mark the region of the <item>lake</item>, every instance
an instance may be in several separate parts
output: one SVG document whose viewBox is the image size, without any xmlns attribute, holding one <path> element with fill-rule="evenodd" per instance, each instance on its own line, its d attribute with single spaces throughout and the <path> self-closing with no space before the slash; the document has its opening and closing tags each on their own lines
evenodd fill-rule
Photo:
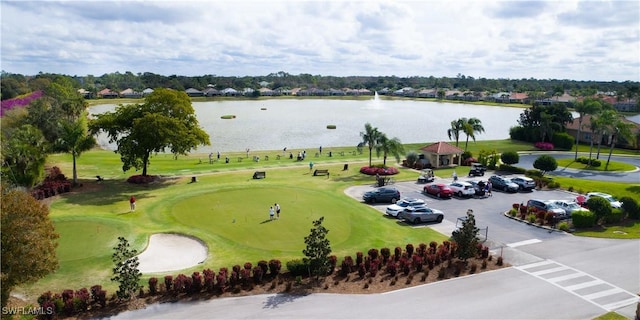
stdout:
<svg viewBox="0 0 640 320">
<path fill-rule="evenodd" d="M 486 131 L 477 135 L 476 140 L 496 140 L 509 138 L 509 129 L 516 125 L 520 115 L 524 109 L 507 107 L 476 105 L 414 100 L 385 100 L 372 98 L 371 100 L 295 99 L 284 99 L 194 102 L 193 106 L 201 127 L 209 134 L 212 145 L 198 148 L 195 152 L 200 153 L 254 150 L 273 150 L 310 148 L 314 150 L 320 146 L 355 146 L 361 141 L 360 134 L 367 122 L 391 138 L 396 137 L 403 143 L 413 143 L 443 141 L 450 141 L 447 134 L 451 121 L 463 117 L 480 119 Z M 97 114 L 114 110 L 116 105 L 106 104 L 91 107 L 90 114 Z M 98 143 L 104 148 L 114 150 L 115 144 L 109 145 L 106 135 L 98 136 Z M 224 115 L 236 115 L 235 119 L 220 119 Z M 460 141 L 462 146 L 466 137 L 461 133 Z M 327 129 L 327 125 L 335 125 L 337 129 Z"/>
</svg>

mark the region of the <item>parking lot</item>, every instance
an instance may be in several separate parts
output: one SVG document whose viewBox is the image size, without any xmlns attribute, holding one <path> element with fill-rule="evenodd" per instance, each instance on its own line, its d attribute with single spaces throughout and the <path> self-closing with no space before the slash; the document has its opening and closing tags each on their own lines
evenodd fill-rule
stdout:
<svg viewBox="0 0 640 320">
<path fill-rule="evenodd" d="M 537 228 L 505 217 L 503 213 L 511 208 L 514 203 L 525 203 L 530 199 L 550 200 L 555 199 L 575 199 L 577 194 L 559 190 L 527 191 L 515 193 L 510 193 L 494 190 L 491 197 L 479 198 L 462 198 L 454 197 L 450 199 L 442 199 L 432 196 L 423 194 L 422 189 L 426 185 L 412 181 L 408 182 L 398 182 L 391 186 L 400 190 L 401 197 L 409 197 L 423 199 L 427 206 L 444 211 L 445 219 L 442 223 L 428 223 L 417 225 L 407 225 L 407 227 L 430 227 L 446 235 L 450 235 L 456 227 L 456 222 L 459 217 L 464 217 L 469 209 L 473 210 L 476 221 L 476 226 L 480 228 L 488 228 L 488 238 L 495 247 L 527 240 L 534 238 L 542 240 L 566 235 L 561 232 L 554 232 L 550 233 L 544 229 Z M 345 192 L 354 199 L 362 202 L 362 195 L 367 191 L 375 189 L 373 185 L 349 187 Z M 384 212 L 389 203 L 366 204 L 362 204 L 370 206 L 380 211 L 381 219 L 388 219 Z M 451 183 L 452 179 L 436 179 L 435 183 Z M 463 177 L 458 180 L 462 181 L 468 180 Z M 485 175 L 484 180 L 490 175 Z"/>
</svg>

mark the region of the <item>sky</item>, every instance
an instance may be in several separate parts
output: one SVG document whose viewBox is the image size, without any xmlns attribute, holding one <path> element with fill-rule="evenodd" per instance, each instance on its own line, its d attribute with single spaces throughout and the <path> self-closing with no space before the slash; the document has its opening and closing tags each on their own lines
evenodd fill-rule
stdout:
<svg viewBox="0 0 640 320">
<path fill-rule="evenodd" d="M 469 0 L 431 1 L 181 1 L 14 1 L 0 0 L 1 34 L 0 68 L 5 72 L 34 75 L 40 72 L 82 76 L 129 71 L 135 74 L 149 72 L 164 75 L 262 76 L 281 71 L 296 75 L 350 76 L 455 77 L 459 74 L 476 78 L 541 79 L 563 79 L 587 81 L 640 81 L 640 0 L 583 1 L 572 0 L 548 1 L 473 1 Z"/>
</svg>

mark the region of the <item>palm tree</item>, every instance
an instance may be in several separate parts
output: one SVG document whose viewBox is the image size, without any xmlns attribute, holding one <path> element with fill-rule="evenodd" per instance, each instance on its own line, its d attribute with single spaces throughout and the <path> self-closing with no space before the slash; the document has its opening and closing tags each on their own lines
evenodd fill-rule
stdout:
<svg viewBox="0 0 640 320">
<path fill-rule="evenodd" d="M 475 143 L 475 134 L 484 132 L 485 130 L 480 120 L 476 118 L 470 118 L 464 123 L 463 127 L 463 131 L 467 137 L 466 140 L 465 147 L 465 151 L 467 151 L 469 137 L 471 137 Z"/>
<path fill-rule="evenodd" d="M 379 138 L 380 133 L 377 128 L 373 127 L 372 127 L 370 123 L 366 123 L 365 126 L 365 131 L 359 133 L 362 138 L 362 142 L 368 146 L 369 150 L 369 167 L 373 166 L 372 165 L 372 151 L 373 149 L 376 145 Z"/>
<path fill-rule="evenodd" d="M 599 136 L 596 159 L 599 159 L 601 145 L 603 137 L 607 137 L 612 134 L 612 130 L 617 119 L 617 112 L 611 109 L 607 109 L 602 111 L 596 119 L 596 126 L 599 130 Z"/>
<path fill-rule="evenodd" d="M 61 128 L 59 137 L 55 143 L 55 149 L 64 152 L 72 154 L 73 168 L 73 184 L 77 186 L 77 177 L 76 158 L 80 156 L 82 152 L 90 150 L 96 143 L 95 138 L 88 133 L 86 117 L 81 117 L 74 121 L 63 121 L 61 124 Z"/>
<path fill-rule="evenodd" d="M 611 123 L 609 128 L 611 133 L 610 142 L 610 148 L 608 158 L 604 170 L 607 171 L 613 149 L 618 138 L 622 138 L 629 141 L 633 136 L 631 129 L 632 125 L 630 123 L 626 123 L 621 120 L 620 117 L 616 117 L 614 121 Z"/>
<path fill-rule="evenodd" d="M 386 161 L 389 154 L 394 156 L 399 163 L 400 161 L 400 157 L 404 152 L 404 148 L 400 140 L 396 137 L 389 139 L 387 137 L 384 133 L 380 133 L 376 145 L 376 150 L 378 158 L 381 152 L 383 153 L 383 166 L 387 167 L 386 166 Z"/>
<path fill-rule="evenodd" d="M 458 147 L 458 145 L 460 133 L 464 129 L 464 125 L 467 121 L 467 119 L 465 118 L 460 118 L 451 122 L 451 128 L 447 130 L 447 133 L 450 140 L 455 138 L 456 143 L 456 147 Z"/>
<path fill-rule="evenodd" d="M 577 134 L 575 144 L 576 142 L 575 159 L 576 161 L 577 159 L 579 141 L 581 136 L 582 123 L 584 116 L 588 115 L 592 115 L 600 110 L 602 106 L 599 102 L 594 100 L 589 99 L 587 100 L 578 102 L 574 107 L 575 111 L 579 113 Z"/>
</svg>

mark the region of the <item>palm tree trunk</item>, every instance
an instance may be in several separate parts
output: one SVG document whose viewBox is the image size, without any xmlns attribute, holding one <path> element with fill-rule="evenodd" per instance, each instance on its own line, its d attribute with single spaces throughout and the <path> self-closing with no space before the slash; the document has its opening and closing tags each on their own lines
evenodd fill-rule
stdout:
<svg viewBox="0 0 640 320">
<path fill-rule="evenodd" d="M 575 153 L 575 157 L 574 160 L 577 160 L 578 151 L 579 141 L 581 136 L 582 118 L 581 116 L 579 119 L 578 129 L 577 134 L 575 147 L 576 147 Z"/>
<path fill-rule="evenodd" d="M 614 134 L 611 138 L 610 150 L 609 153 L 608 157 L 605 167 L 605 169 L 603 170 L 607 171 L 610 160 L 615 143 L 615 136 Z"/>
<path fill-rule="evenodd" d="M 369 167 L 373 166 L 372 165 L 372 147 L 369 147 Z"/>
<path fill-rule="evenodd" d="M 468 145 L 469 135 L 467 135 L 465 145 L 465 152 L 467 151 Z"/>
<path fill-rule="evenodd" d="M 597 154 L 596 159 L 599 159 L 601 144 L 603 136 L 603 134 L 599 134 L 599 139 L 597 149 Z"/>
<path fill-rule="evenodd" d="M 593 147 L 593 135 L 591 138 L 590 144 L 590 148 L 589 157 L 588 166 L 591 166 L 592 153 Z"/>
</svg>

